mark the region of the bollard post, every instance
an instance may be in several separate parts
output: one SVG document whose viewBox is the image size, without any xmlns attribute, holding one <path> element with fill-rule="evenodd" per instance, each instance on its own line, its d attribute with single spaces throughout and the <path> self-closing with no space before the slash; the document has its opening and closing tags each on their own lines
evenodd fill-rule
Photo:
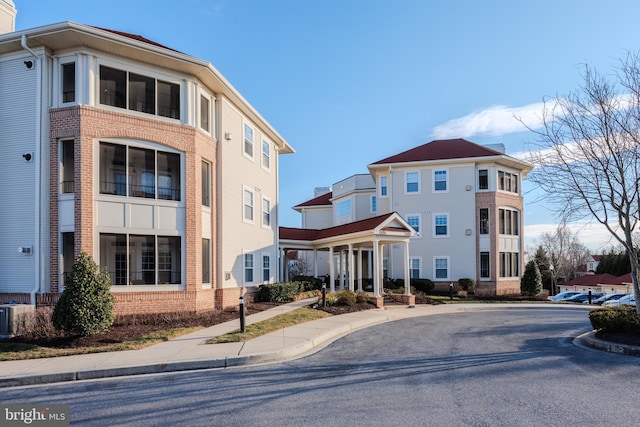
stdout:
<svg viewBox="0 0 640 427">
<path fill-rule="evenodd" d="M 592 304 L 592 292 L 590 289 L 588 292 L 588 304 Z"/>
<path fill-rule="evenodd" d="M 449 286 L 450 290 L 450 299 L 452 302 L 453 298 L 453 283 L 451 282 Z"/>
<path fill-rule="evenodd" d="M 325 307 L 326 307 L 326 284 L 323 283 L 322 286 L 322 306 Z"/>
<path fill-rule="evenodd" d="M 240 320 L 240 329 L 242 333 L 246 332 L 245 321 L 245 312 L 244 301 L 243 296 L 240 296 L 239 302 Z"/>
</svg>

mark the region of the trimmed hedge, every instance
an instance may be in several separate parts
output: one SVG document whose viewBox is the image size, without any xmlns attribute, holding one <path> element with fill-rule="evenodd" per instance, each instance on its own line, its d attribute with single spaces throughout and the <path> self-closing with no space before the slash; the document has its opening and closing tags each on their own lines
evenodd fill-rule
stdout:
<svg viewBox="0 0 640 427">
<path fill-rule="evenodd" d="M 640 317 L 637 312 L 635 306 L 627 305 L 621 305 L 623 306 L 598 308 L 589 312 L 589 318 L 593 329 L 600 331 L 615 332 L 631 332 L 640 333 Z"/>
<path fill-rule="evenodd" d="M 255 298 L 256 302 L 289 302 L 293 300 L 296 295 L 304 290 L 304 285 L 300 282 L 279 282 L 281 283 L 267 284 L 263 284 L 258 287 L 258 292 Z"/>
<path fill-rule="evenodd" d="M 458 280 L 458 284 L 461 286 L 464 291 L 469 291 L 474 289 L 476 284 L 475 280 L 474 280 L 470 278 L 462 278 Z"/>
<path fill-rule="evenodd" d="M 301 283 L 302 287 L 304 287 L 304 291 L 321 290 L 323 282 L 321 279 L 311 276 L 307 276 L 299 275 L 291 278 L 291 282 L 297 282 Z"/>
</svg>

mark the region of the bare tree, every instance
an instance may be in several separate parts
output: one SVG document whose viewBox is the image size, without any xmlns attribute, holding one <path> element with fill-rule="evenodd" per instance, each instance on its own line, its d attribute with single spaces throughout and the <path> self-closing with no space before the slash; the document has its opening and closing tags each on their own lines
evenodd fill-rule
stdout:
<svg viewBox="0 0 640 427">
<path fill-rule="evenodd" d="M 620 63 L 615 76 L 604 77 L 591 67 L 585 66 L 583 86 L 568 95 L 545 101 L 542 130 L 534 130 L 537 141 L 531 153 L 531 161 L 537 167 L 528 177 L 546 192 L 548 199 L 554 203 L 561 218 L 567 220 L 589 217 L 603 225 L 624 248 L 630 259 L 633 285 L 637 301 L 640 297 L 638 274 L 640 269 L 633 234 L 638 224 L 640 193 L 640 55 L 629 53 Z M 640 314 L 640 304 L 636 307 Z"/>
<path fill-rule="evenodd" d="M 574 278 L 580 265 L 585 263 L 590 255 L 589 251 L 579 240 L 577 236 L 566 224 L 562 223 L 557 226 L 555 232 L 542 233 L 540 245 L 543 249 L 549 258 L 550 262 L 549 268 L 552 281 L 552 287 L 551 291 L 555 294 L 557 290 L 555 287 L 559 279 L 563 279 L 568 280 Z"/>
</svg>

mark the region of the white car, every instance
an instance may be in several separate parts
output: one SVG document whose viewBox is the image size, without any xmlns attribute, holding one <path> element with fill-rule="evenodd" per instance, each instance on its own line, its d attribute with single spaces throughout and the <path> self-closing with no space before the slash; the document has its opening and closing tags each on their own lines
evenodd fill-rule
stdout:
<svg viewBox="0 0 640 427">
<path fill-rule="evenodd" d="M 616 300 L 617 300 L 623 297 L 628 294 L 622 293 L 614 293 L 610 294 L 606 294 L 594 300 L 593 299 L 593 304 L 601 305 L 607 301 Z"/>
<path fill-rule="evenodd" d="M 557 295 L 548 297 L 548 300 L 555 301 L 561 301 L 566 300 L 566 299 L 575 295 L 580 294 L 580 292 L 574 291 L 566 291 L 564 292 L 558 293 Z"/>
<path fill-rule="evenodd" d="M 633 294 L 628 294 L 616 300 L 611 300 L 607 301 L 602 304 L 603 307 L 619 306 L 624 305 L 636 305 L 635 299 L 635 295 Z"/>
</svg>

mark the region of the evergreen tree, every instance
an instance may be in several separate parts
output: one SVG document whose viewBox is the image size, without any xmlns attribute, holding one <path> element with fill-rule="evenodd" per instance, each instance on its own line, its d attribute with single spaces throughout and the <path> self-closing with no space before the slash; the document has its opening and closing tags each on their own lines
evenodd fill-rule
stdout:
<svg viewBox="0 0 640 427">
<path fill-rule="evenodd" d="M 521 292 L 529 296 L 534 296 L 538 294 L 542 291 L 542 280 L 539 268 L 535 260 L 531 260 L 526 265 L 524 274 L 521 280 Z"/>
<path fill-rule="evenodd" d="M 70 276 L 65 284 L 65 288 L 53 311 L 52 320 L 54 327 L 64 331 L 66 335 L 75 335 L 86 336 L 105 331 L 111 326 L 114 320 L 114 298 L 110 291 L 111 281 L 109 274 L 105 271 L 100 271 L 98 266 L 89 255 L 83 252 L 74 263 Z"/>
<path fill-rule="evenodd" d="M 534 260 L 538 266 L 542 279 L 543 290 L 544 289 L 551 291 L 552 285 L 552 276 L 550 266 L 550 260 L 544 248 L 540 245 L 537 249 L 534 255 Z"/>
</svg>

